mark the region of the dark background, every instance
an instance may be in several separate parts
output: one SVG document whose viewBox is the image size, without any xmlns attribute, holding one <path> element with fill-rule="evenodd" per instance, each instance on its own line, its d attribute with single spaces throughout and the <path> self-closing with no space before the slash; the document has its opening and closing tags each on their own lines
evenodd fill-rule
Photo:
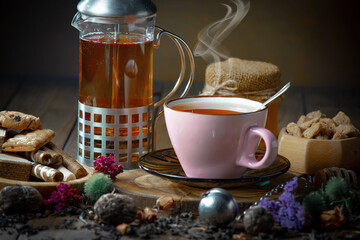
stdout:
<svg viewBox="0 0 360 240">
<path fill-rule="evenodd" d="M 267 61 L 279 66 L 282 72 L 283 83 L 290 81 L 295 85 L 306 86 L 323 86 L 360 87 L 359 59 L 360 47 L 360 16 L 358 12 L 360 8 L 360 1 L 354 0 L 337 1 L 333 0 L 253 0 L 248 14 L 240 24 L 223 43 L 230 51 L 232 56 L 252 60 Z M 72 18 L 76 12 L 77 1 L 73 0 L 2 0 L 0 51 L 0 76 L 37 77 L 52 79 L 72 78 L 76 81 L 78 74 L 78 32 L 70 25 Z M 197 33 L 208 24 L 222 18 L 227 10 L 220 3 L 232 3 L 227 0 L 152 0 L 158 7 L 157 25 L 162 27 L 179 35 L 193 48 L 197 41 Z M 179 68 L 178 55 L 170 40 L 163 40 L 161 48 L 155 52 L 155 79 L 163 81 L 172 81 L 176 79 Z M 204 72 L 207 64 L 202 58 L 196 58 L 196 81 L 204 81 Z"/>
</svg>

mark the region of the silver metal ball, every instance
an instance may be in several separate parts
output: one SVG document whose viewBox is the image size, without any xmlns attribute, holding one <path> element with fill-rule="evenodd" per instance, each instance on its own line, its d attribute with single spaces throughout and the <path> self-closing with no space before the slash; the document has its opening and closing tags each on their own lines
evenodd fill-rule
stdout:
<svg viewBox="0 0 360 240">
<path fill-rule="evenodd" d="M 200 219 L 207 224 L 211 225 L 218 226 L 226 225 L 233 221 L 239 212 L 239 208 L 236 200 L 229 192 L 224 189 L 220 188 L 214 188 L 201 195 L 202 198 L 199 204 L 198 210 Z"/>
</svg>

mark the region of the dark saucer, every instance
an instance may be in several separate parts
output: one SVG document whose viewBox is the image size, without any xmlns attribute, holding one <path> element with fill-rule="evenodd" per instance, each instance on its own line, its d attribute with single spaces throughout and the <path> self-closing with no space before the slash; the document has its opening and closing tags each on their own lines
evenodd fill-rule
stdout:
<svg viewBox="0 0 360 240">
<path fill-rule="evenodd" d="M 273 164 L 267 168 L 257 170 L 249 169 L 245 172 L 241 178 L 231 179 L 213 179 L 191 178 L 186 176 L 183 170 L 173 149 L 171 148 L 149 153 L 141 157 L 138 162 L 140 168 L 152 174 L 186 185 L 194 187 L 207 188 L 219 187 L 228 188 L 233 188 L 254 183 L 263 182 L 287 172 L 290 166 L 289 160 L 278 154 Z M 255 153 L 256 159 L 261 159 L 265 151 L 259 150 Z"/>
</svg>

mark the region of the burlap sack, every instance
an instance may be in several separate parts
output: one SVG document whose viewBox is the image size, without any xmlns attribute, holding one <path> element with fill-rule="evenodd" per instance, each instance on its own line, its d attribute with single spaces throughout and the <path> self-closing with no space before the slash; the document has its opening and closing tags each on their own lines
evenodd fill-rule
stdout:
<svg viewBox="0 0 360 240">
<path fill-rule="evenodd" d="M 205 86 L 201 94 L 202 95 L 206 95 L 235 96 L 247 98 L 262 102 L 266 101 L 270 97 L 277 92 L 280 83 L 281 75 L 279 68 L 272 64 L 263 62 L 244 60 L 236 58 L 229 58 L 228 60 L 211 64 L 207 66 L 205 77 Z M 278 97 L 277 101 L 281 101 L 283 99 Z"/>
</svg>

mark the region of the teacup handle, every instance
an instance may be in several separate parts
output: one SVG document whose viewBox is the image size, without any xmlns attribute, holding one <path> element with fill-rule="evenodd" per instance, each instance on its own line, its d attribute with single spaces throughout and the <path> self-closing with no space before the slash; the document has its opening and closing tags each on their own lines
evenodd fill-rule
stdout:
<svg viewBox="0 0 360 240">
<path fill-rule="evenodd" d="M 183 39 L 176 35 L 161 28 L 156 26 L 157 27 L 154 27 L 160 31 L 157 35 L 155 41 L 154 48 L 158 48 L 160 45 L 160 39 L 163 34 L 164 34 L 171 38 L 177 47 L 179 51 L 181 59 L 181 69 L 180 74 L 172 90 L 162 99 L 154 104 L 154 108 L 155 108 L 161 105 L 171 97 L 177 90 L 180 86 L 184 78 L 186 67 L 186 62 L 185 58 L 184 51 L 185 50 L 189 58 L 190 64 L 190 73 L 188 81 L 186 86 L 183 92 L 180 97 L 184 97 L 189 91 L 193 81 L 194 77 L 195 67 L 195 63 L 193 55 L 190 48 L 189 47 Z"/>
<path fill-rule="evenodd" d="M 258 127 L 250 127 L 247 132 L 245 138 L 245 142 L 241 143 L 245 145 L 243 153 L 237 160 L 237 165 L 253 169 L 258 169 L 265 168 L 271 165 L 275 159 L 277 155 L 278 151 L 278 145 L 275 136 L 268 130 L 264 128 Z M 256 160 L 254 151 L 256 151 L 259 135 L 264 141 L 266 146 L 266 150 L 264 156 L 260 161 Z"/>
</svg>

